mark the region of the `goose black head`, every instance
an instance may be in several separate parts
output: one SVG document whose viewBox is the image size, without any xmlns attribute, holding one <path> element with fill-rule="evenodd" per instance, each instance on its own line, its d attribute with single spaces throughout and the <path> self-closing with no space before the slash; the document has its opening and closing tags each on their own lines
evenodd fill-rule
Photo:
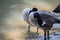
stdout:
<svg viewBox="0 0 60 40">
<path fill-rule="evenodd" d="M 60 13 L 60 4 L 51 12 Z"/>
<path fill-rule="evenodd" d="M 34 7 L 33 7 L 31 11 L 29 13 L 33 12 L 38 11 L 38 9 Z"/>
<path fill-rule="evenodd" d="M 34 7 L 32 10 L 33 11 L 38 11 L 38 9 Z"/>
<path fill-rule="evenodd" d="M 40 13 L 34 13 L 34 18 L 37 18 L 37 23 L 38 21 L 39 26 L 44 27 L 42 26 L 43 22 L 43 21 L 40 15 L 38 14 Z"/>
<path fill-rule="evenodd" d="M 34 13 L 34 18 L 40 18 L 40 17 L 39 13 Z"/>
</svg>

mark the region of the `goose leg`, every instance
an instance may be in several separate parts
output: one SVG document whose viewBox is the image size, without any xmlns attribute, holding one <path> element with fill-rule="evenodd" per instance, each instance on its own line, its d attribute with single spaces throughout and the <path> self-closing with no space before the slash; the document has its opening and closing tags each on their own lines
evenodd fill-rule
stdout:
<svg viewBox="0 0 60 40">
<path fill-rule="evenodd" d="M 47 39 L 49 40 L 49 29 L 47 32 Z"/>
<path fill-rule="evenodd" d="M 30 24 L 28 27 L 28 33 L 29 37 L 27 38 L 30 38 Z"/>
<path fill-rule="evenodd" d="M 37 39 L 39 35 L 38 32 L 39 28 L 37 28 Z"/>
<path fill-rule="evenodd" d="M 46 40 L 46 31 L 44 31 L 44 40 Z"/>
<path fill-rule="evenodd" d="M 30 24 L 28 27 L 28 34 L 30 31 Z"/>
</svg>

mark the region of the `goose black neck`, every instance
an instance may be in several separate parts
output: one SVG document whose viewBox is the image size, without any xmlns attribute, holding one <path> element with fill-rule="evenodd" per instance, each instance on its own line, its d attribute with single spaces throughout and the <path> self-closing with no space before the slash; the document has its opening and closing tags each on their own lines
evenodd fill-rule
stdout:
<svg viewBox="0 0 60 40">
<path fill-rule="evenodd" d="M 43 22 L 40 15 L 38 14 L 40 13 L 35 13 L 34 16 L 34 18 L 37 18 L 38 23 L 41 28 L 42 26 L 42 24 Z"/>
<path fill-rule="evenodd" d="M 44 27 L 42 25 L 43 22 L 40 16 L 39 18 L 38 16 L 37 20 L 40 27 Z"/>
</svg>

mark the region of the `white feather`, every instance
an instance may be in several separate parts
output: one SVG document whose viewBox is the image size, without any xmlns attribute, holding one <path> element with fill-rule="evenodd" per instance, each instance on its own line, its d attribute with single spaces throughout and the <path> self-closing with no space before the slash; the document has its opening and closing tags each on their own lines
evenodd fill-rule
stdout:
<svg viewBox="0 0 60 40">
<path fill-rule="evenodd" d="M 29 13 L 31 9 L 29 8 L 25 8 L 23 11 L 23 16 L 24 20 L 27 24 L 32 26 L 32 25 L 29 21 Z"/>
</svg>

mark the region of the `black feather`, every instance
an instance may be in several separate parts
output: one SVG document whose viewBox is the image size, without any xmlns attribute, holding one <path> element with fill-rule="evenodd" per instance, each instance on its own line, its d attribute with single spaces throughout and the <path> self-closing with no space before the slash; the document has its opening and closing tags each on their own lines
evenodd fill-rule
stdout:
<svg viewBox="0 0 60 40">
<path fill-rule="evenodd" d="M 34 16 L 34 18 L 37 18 L 38 23 L 41 28 L 43 23 L 43 22 L 39 14 L 40 13 L 35 13 Z"/>
<path fill-rule="evenodd" d="M 51 12 L 60 13 L 60 4 Z"/>
</svg>

